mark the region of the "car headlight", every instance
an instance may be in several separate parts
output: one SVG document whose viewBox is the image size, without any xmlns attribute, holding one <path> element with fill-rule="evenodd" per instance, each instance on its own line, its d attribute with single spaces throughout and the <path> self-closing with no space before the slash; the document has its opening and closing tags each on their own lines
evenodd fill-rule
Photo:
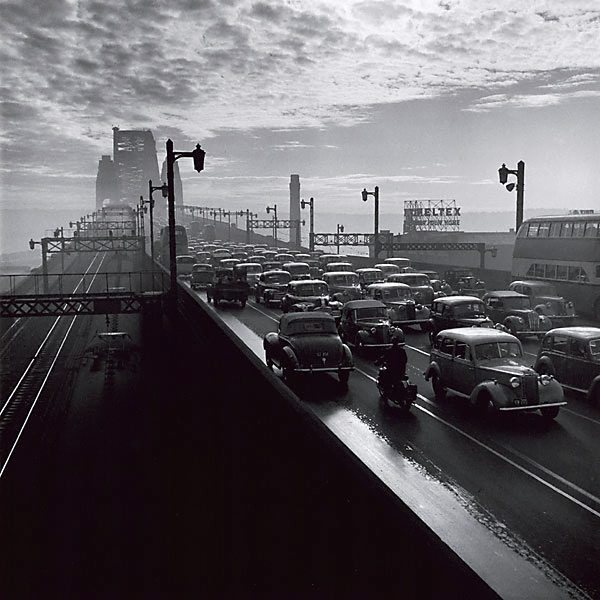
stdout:
<svg viewBox="0 0 600 600">
<path fill-rule="evenodd" d="M 415 307 L 415 309 L 419 311 L 422 310 L 423 307 L 422 304 L 416 304 Z"/>
<path fill-rule="evenodd" d="M 521 382 L 519 378 L 517 377 L 513 377 L 509 380 L 511 387 L 516 388 L 518 388 L 521 384 Z"/>
<path fill-rule="evenodd" d="M 547 374 L 542 374 L 539 379 L 541 384 L 544 385 L 544 386 L 549 384 L 553 377 Z"/>
<path fill-rule="evenodd" d="M 374 334 L 372 335 L 376 334 L 377 329 L 374 327 L 373 326 L 370 330 L 371 334 Z"/>
<path fill-rule="evenodd" d="M 517 322 L 521 324 L 525 323 L 524 322 L 523 318 L 519 317 L 516 317 Z"/>
<path fill-rule="evenodd" d="M 566 304 L 567 307 L 569 308 L 573 308 L 573 302 L 569 301 Z"/>
</svg>

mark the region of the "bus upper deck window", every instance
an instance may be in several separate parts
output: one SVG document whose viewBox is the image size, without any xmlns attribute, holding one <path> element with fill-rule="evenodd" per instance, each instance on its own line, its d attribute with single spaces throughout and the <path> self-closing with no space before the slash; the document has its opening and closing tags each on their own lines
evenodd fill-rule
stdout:
<svg viewBox="0 0 600 600">
<path fill-rule="evenodd" d="M 558 221 L 557 222 L 553 222 L 551 223 L 550 232 L 550 237 L 560 237 L 561 233 L 561 230 L 562 222 Z"/>
<path fill-rule="evenodd" d="M 573 237 L 584 237 L 585 222 L 583 221 L 573 222 Z"/>
<path fill-rule="evenodd" d="M 561 232 L 560 237 L 572 237 L 573 229 L 573 222 L 564 222 L 562 228 Z"/>
<path fill-rule="evenodd" d="M 527 237 L 537 237 L 539 227 L 539 223 L 535 222 L 529 224 L 528 228 Z"/>
<path fill-rule="evenodd" d="M 589 221 L 586 225 L 584 237 L 593 238 L 600 236 L 600 222 Z"/>
</svg>

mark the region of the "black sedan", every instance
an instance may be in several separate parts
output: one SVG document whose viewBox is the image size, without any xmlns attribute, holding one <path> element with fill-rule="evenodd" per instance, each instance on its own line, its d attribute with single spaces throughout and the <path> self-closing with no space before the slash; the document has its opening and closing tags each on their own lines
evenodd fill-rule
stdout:
<svg viewBox="0 0 600 600">
<path fill-rule="evenodd" d="M 330 314 L 319 312 L 293 313 L 281 315 L 278 331 L 265 334 L 263 342 L 267 366 L 273 370 L 274 366 L 282 371 L 284 379 L 289 380 L 297 374 L 310 374 L 324 372 L 336 372 L 340 381 L 344 386 L 348 382 L 350 371 L 354 369 L 352 353 L 339 336 L 334 318 Z"/>
</svg>

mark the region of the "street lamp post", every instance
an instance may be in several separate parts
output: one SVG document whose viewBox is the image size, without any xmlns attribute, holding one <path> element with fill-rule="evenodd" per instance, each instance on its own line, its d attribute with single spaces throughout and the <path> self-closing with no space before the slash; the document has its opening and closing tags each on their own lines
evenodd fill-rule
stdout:
<svg viewBox="0 0 600 600">
<path fill-rule="evenodd" d="M 166 149 L 168 200 L 169 251 L 170 253 L 170 294 L 171 308 L 173 312 L 176 310 L 177 292 L 177 275 L 176 252 L 175 217 L 174 171 L 174 163 L 180 158 L 185 157 L 189 157 L 193 158 L 195 171 L 199 172 L 204 169 L 204 163 L 205 151 L 197 144 L 195 150 L 191 152 L 175 152 L 173 148 L 173 142 L 169 138 L 166 143 Z"/>
<path fill-rule="evenodd" d="M 149 199 L 144 202 L 148 203 L 150 207 L 150 230 L 151 252 L 151 256 L 153 263 L 155 259 L 154 252 L 154 238 L 153 215 L 154 202 L 153 195 L 153 191 L 161 190 L 162 196 L 164 198 L 168 198 L 168 187 L 166 183 L 164 183 L 160 186 L 153 186 L 152 183 L 151 178 L 148 182 L 149 186 Z"/>
<path fill-rule="evenodd" d="M 273 236 L 276 249 L 277 247 L 277 242 L 278 244 L 277 235 L 277 205 L 275 204 L 271 207 L 267 206 L 266 209 L 267 215 L 271 212 L 275 213 L 274 214 L 273 219 Z"/>
<path fill-rule="evenodd" d="M 246 215 L 246 243 L 249 244 L 251 243 L 251 233 L 252 229 L 250 224 L 252 219 L 258 217 L 258 213 L 254 213 L 247 209 L 246 208 L 245 214 L 242 210 L 241 213 Z"/>
<path fill-rule="evenodd" d="M 227 216 L 228 218 L 228 241 L 231 241 L 231 215 L 232 215 L 231 211 L 223 211 L 223 216 Z"/>
<path fill-rule="evenodd" d="M 376 185 L 373 192 L 368 192 L 365 187 L 362 191 L 362 199 L 365 203 L 370 195 L 374 196 L 374 256 L 376 260 L 379 255 L 379 189 Z"/>
<path fill-rule="evenodd" d="M 35 241 L 31 238 L 29 242 L 30 249 L 34 251 L 35 245 L 39 244 L 42 248 L 42 263 L 43 285 L 43 290 L 45 294 L 49 294 L 48 269 L 47 261 L 48 247 L 48 242 L 46 238 L 42 238 L 41 241 Z"/>
<path fill-rule="evenodd" d="M 338 256 L 340 252 L 340 247 L 339 234 L 344 232 L 344 225 L 338 224 L 337 225 L 337 229 L 336 242 L 337 252 Z"/>
<path fill-rule="evenodd" d="M 516 214 L 516 226 L 515 233 L 517 232 L 523 221 L 524 193 L 524 181 L 525 165 L 524 161 L 519 161 L 517 164 L 517 169 L 508 169 L 504 163 L 498 171 L 499 175 L 499 182 L 504 185 L 509 192 L 516 188 L 517 193 Z M 507 179 L 509 174 L 515 175 L 517 179 L 517 183 L 507 183 Z"/>
<path fill-rule="evenodd" d="M 301 200 L 301 206 L 303 210 L 308 205 L 310 210 L 309 231 L 309 250 L 314 253 L 314 199 L 312 196 L 309 201 Z"/>
</svg>

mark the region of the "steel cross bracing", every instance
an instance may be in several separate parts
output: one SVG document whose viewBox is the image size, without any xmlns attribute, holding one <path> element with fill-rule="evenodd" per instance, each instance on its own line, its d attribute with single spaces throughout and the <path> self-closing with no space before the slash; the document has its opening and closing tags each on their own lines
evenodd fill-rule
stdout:
<svg viewBox="0 0 600 600">
<path fill-rule="evenodd" d="M 373 244 L 375 236 L 374 233 L 369 234 L 361 233 L 314 233 L 314 245 L 333 246 L 339 244 L 341 246 L 368 246 Z M 378 234 L 380 249 L 384 249 L 384 244 L 389 244 L 388 239 L 391 234 L 383 233 Z"/>
<path fill-rule="evenodd" d="M 140 313 L 145 307 L 152 306 L 159 307 L 163 300 L 163 292 L 131 293 L 126 293 L 108 294 L 104 293 L 84 293 L 65 295 L 11 296 L 12 297 L 0 296 L 0 317 L 23 317 L 111 314 L 122 313 L 127 314 Z"/>
<path fill-rule="evenodd" d="M 92 237 L 88 238 L 84 237 L 62 238 L 42 238 L 42 243 L 47 244 L 47 253 L 76 252 L 95 252 L 118 251 L 135 251 L 139 252 L 144 250 L 144 237 L 138 236 L 122 236 L 120 237 Z"/>
<path fill-rule="evenodd" d="M 252 229 L 272 229 L 275 227 L 278 229 L 286 229 L 295 228 L 300 225 L 301 221 L 297 219 L 288 219 L 273 221 L 275 220 L 263 219 L 257 220 L 249 220 L 249 227 Z"/>
<path fill-rule="evenodd" d="M 100 220 L 89 223 L 85 223 L 82 228 L 82 231 L 105 230 L 121 229 L 126 230 L 131 230 L 136 228 L 136 221 L 118 221 L 114 220 L 110 221 L 104 221 Z"/>
<path fill-rule="evenodd" d="M 382 250 L 405 251 L 474 251 L 483 252 L 485 249 L 485 243 L 453 242 L 394 242 L 390 243 L 384 240 L 381 247 Z"/>
</svg>

